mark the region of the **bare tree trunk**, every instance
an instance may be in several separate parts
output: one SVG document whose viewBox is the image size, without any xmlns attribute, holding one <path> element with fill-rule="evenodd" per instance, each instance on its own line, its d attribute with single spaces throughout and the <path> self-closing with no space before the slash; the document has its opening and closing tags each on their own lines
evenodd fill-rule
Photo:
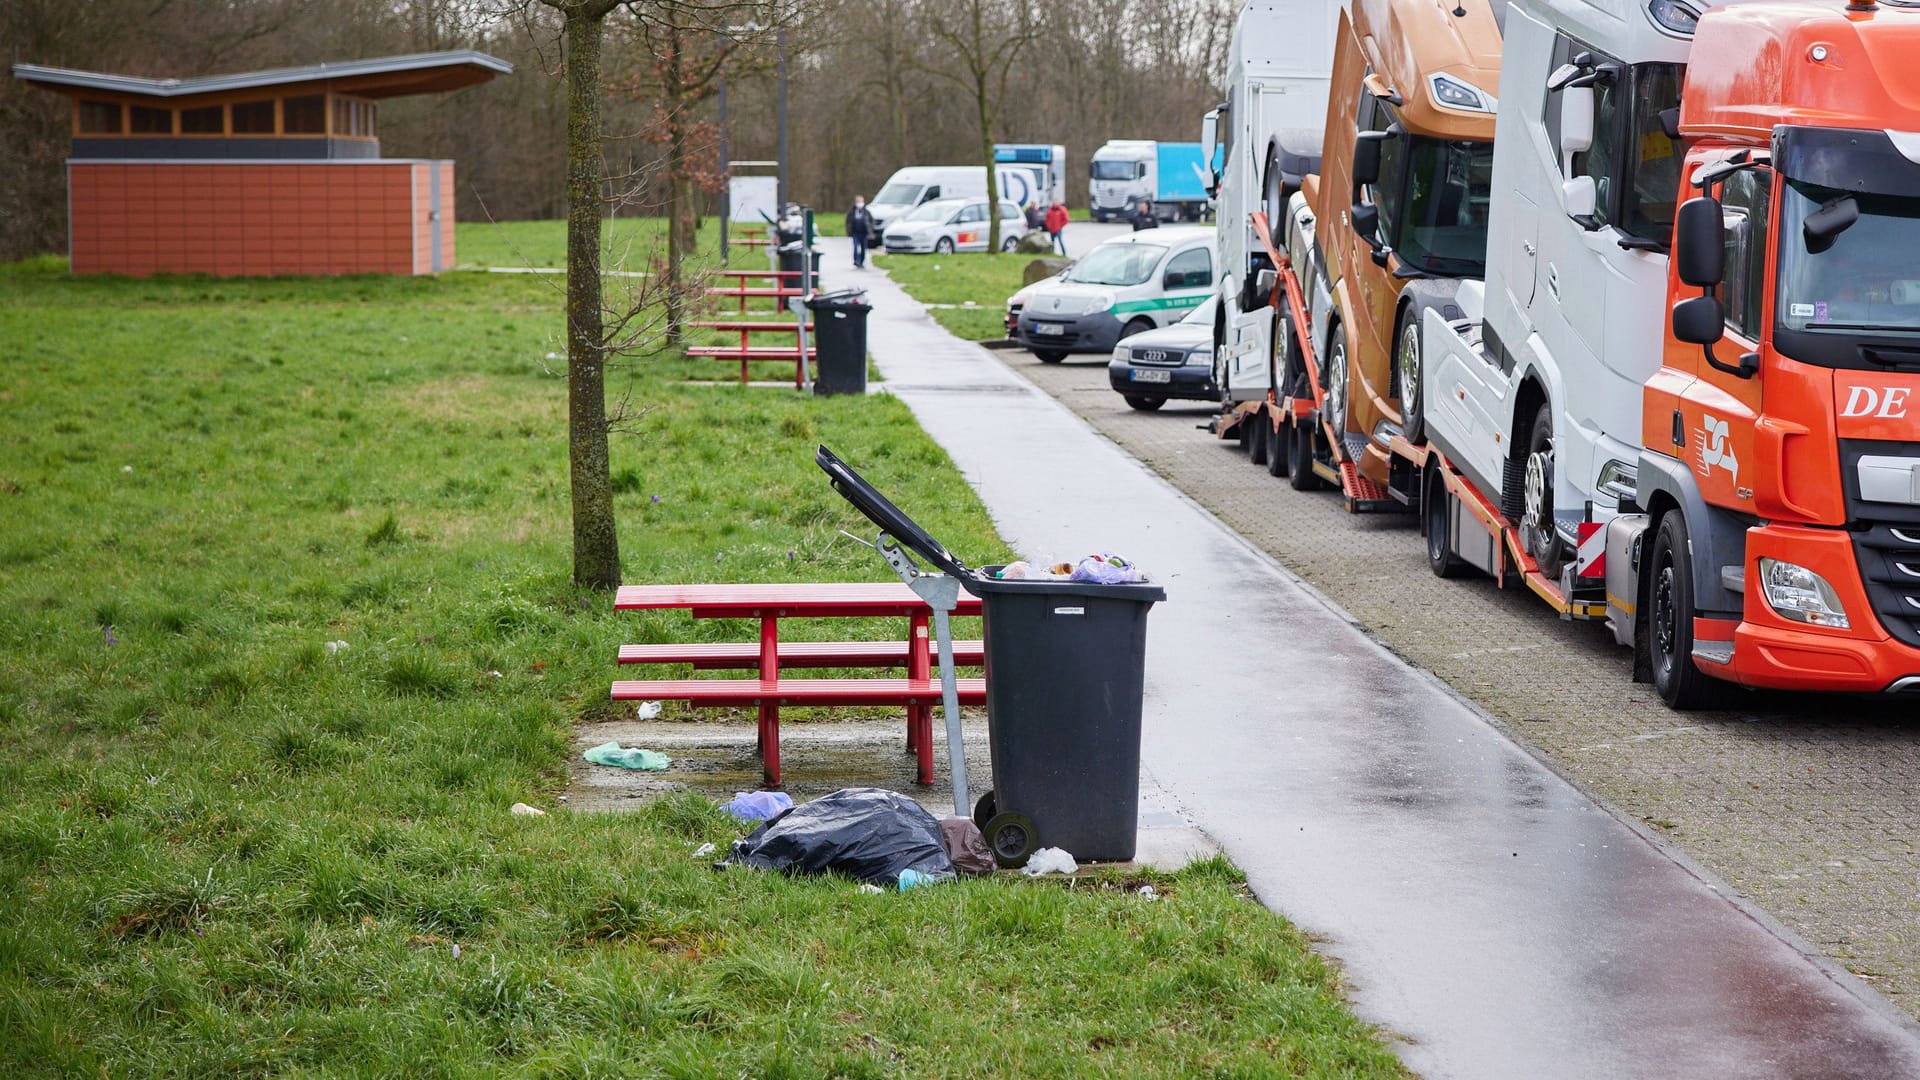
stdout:
<svg viewBox="0 0 1920 1080">
<path fill-rule="evenodd" d="M 995 254 L 1000 250 L 1001 234 L 1001 216 L 999 208 L 1000 201 L 992 135 L 993 115 L 983 80 L 977 99 L 982 153 L 986 171 L 987 211 L 990 223 L 987 251 Z"/>
<path fill-rule="evenodd" d="M 569 454 L 573 540 L 573 579 L 577 585 L 604 590 L 618 587 L 620 575 L 618 541 L 611 486 L 605 389 L 606 340 L 604 335 L 600 237 L 602 197 L 601 98 L 600 58 L 604 16 L 610 5 L 564 8 L 568 107 L 567 144 L 568 253 L 567 316 L 569 400 Z"/>
</svg>

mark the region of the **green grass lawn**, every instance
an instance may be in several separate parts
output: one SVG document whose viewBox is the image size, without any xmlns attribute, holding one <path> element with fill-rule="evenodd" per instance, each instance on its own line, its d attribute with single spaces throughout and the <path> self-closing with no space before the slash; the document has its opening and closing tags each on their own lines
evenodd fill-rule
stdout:
<svg viewBox="0 0 1920 1080">
<path fill-rule="evenodd" d="M 712 871 L 692 850 L 743 832 L 702 798 L 666 798 L 629 815 L 571 814 L 561 802 L 574 723 L 605 715 L 618 644 L 687 634 L 685 616 L 616 616 L 607 597 L 570 586 L 561 315 L 553 279 L 476 273 L 304 280 L 76 279 L 45 258 L 0 268 L 0 867 L 0 1076 L 739 1076 L 1402 1075 L 1386 1047 L 1343 1008 L 1332 977 L 1296 931 L 1252 902 L 1238 873 L 1217 859 L 1153 881 L 1165 898 L 1148 903 L 1119 878 L 1065 884 L 996 879 L 872 897 L 843 882 Z M 892 397 L 810 399 L 788 391 L 689 384 L 699 364 L 673 358 L 618 365 L 609 392 L 633 412 L 612 450 L 626 581 L 884 580 L 879 560 L 837 535 L 867 527 L 811 465 L 814 444 L 832 444 L 954 549 L 978 564 L 1009 554 L 951 462 Z M 529 226 L 501 238 L 467 225 L 462 247 L 552 245 Z M 510 817 L 515 800 L 548 808 L 541 820 Z M 738 637 L 746 628 L 703 622 L 696 633 Z"/>
<path fill-rule="evenodd" d="M 950 256 L 910 255 L 877 255 L 873 262 L 916 299 L 924 303 L 951 306 L 933 308 L 930 313 L 943 326 L 962 339 L 979 341 L 1005 339 L 1005 304 L 1008 297 L 1022 287 L 1024 270 L 1038 255 L 969 253 Z"/>
</svg>

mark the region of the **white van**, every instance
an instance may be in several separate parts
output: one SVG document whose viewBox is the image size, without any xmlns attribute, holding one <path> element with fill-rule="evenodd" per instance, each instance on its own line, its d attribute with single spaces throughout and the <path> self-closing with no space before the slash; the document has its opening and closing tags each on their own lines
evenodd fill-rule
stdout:
<svg viewBox="0 0 1920 1080">
<path fill-rule="evenodd" d="M 1172 325 L 1214 293 L 1214 229 L 1197 227 L 1163 227 L 1139 231 L 1102 243 L 1060 275 L 1026 288 L 1014 337 L 1045 363 L 1059 363 L 1071 353 L 1110 353 L 1118 341 L 1141 331 Z"/>
<path fill-rule="evenodd" d="M 876 233 L 883 234 L 889 223 L 922 204 L 937 199 L 966 198 L 984 198 L 986 194 L 985 169 L 979 165 L 963 166 L 914 166 L 897 170 L 868 202 Z M 1000 197 L 1023 208 L 1031 201 L 1045 198 L 1045 164 L 1000 164 L 996 168 Z"/>
</svg>

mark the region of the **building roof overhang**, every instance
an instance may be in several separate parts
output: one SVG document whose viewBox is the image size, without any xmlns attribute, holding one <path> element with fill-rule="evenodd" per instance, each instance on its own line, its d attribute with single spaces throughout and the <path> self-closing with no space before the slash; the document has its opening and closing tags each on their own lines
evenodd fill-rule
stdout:
<svg viewBox="0 0 1920 1080">
<path fill-rule="evenodd" d="M 395 56 L 182 79 L 158 79 L 22 64 L 12 65 L 13 77 L 48 90 L 73 95 L 90 92 L 165 99 L 171 104 L 187 99 L 259 89 L 282 89 L 311 84 L 326 84 L 336 91 L 371 98 L 451 91 L 480 83 L 513 70 L 511 63 L 471 49 Z"/>
</svg>

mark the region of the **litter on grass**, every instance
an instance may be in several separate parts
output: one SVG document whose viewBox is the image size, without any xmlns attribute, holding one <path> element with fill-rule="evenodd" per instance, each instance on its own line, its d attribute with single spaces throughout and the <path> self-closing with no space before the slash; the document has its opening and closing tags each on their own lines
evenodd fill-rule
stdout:
<svg viewBox="0 0 1920 1080">
<path fill-rule="evenodd" d="M 734 798 L 722 808 L 739 821 L 763 821 L 770 820 L 792 809 L 794 805 L 791 797 L 785 792 L 756 791 L 752 792 L 737 792 Z"/>
<path fill-rule="evenodd" d="M 693 858 L 699 859 L 711 855 L 717 850 L 717 846 L 711 842 L 704 843 L 693 852 Z"/>
<path fill-rule="evenodd" d="M 1070 854 L 1062 849 L 1054 847 L 1046 847 L 1035 851 L 1021 870 L 1028 876 L 1040 876 L 1050 873 L 1072 874 L 1078 871 L 1078 864 Z"/>
<path fill-rule="evenodd" d="M 938 820 L 914 800 L 898 793 L 874 788 L 848 788 L 798 806 L 733 844 L 725 865 L 741 865 L 793 874 L 841 873 L 856 880 L 887 886 L 898 885 L 903 871 L 952 875 L 954 868 L 942 841 Z"/>
<path fill-rule="evenodd" d="M 662 713 L 662 703 L 655 701 L 641 703 L 636 709 L 636 718 L 640 720 L 648 720 L 656 718 Z"/>
<path fill-rule="evenodd" d="M 516 802 L 511 807 L 511 813 L 516 816 L 527 817 L 541 817 L 546 816 L 546 811 L 522 802 Z"/>
<path fill-rule="evenodd" d="M 587 760 L 597 764 L 638 770 L 659 771 L 667 769 L 672 761 L 667 755 L 639 748 L 622 748 L 616 740 L 587 749 L 582 756 Z"/>
<path fill-rule="evenodd" d="M 991 874 L 998 868 L 991 852 L 978 826 L 968 817 L 949 816 L 940 820 L 941 838 L 957 872 L 975 875 Z"/>
<path fill-rule="evenodd" d="M 912 869 L 907 869 L 900 872 L 897 881 L 897 890 L 903 892 L 912 888 L 943 883 L 955 879 L 955 874 L 948 872 L 927 873 Z"/>
</svg>

